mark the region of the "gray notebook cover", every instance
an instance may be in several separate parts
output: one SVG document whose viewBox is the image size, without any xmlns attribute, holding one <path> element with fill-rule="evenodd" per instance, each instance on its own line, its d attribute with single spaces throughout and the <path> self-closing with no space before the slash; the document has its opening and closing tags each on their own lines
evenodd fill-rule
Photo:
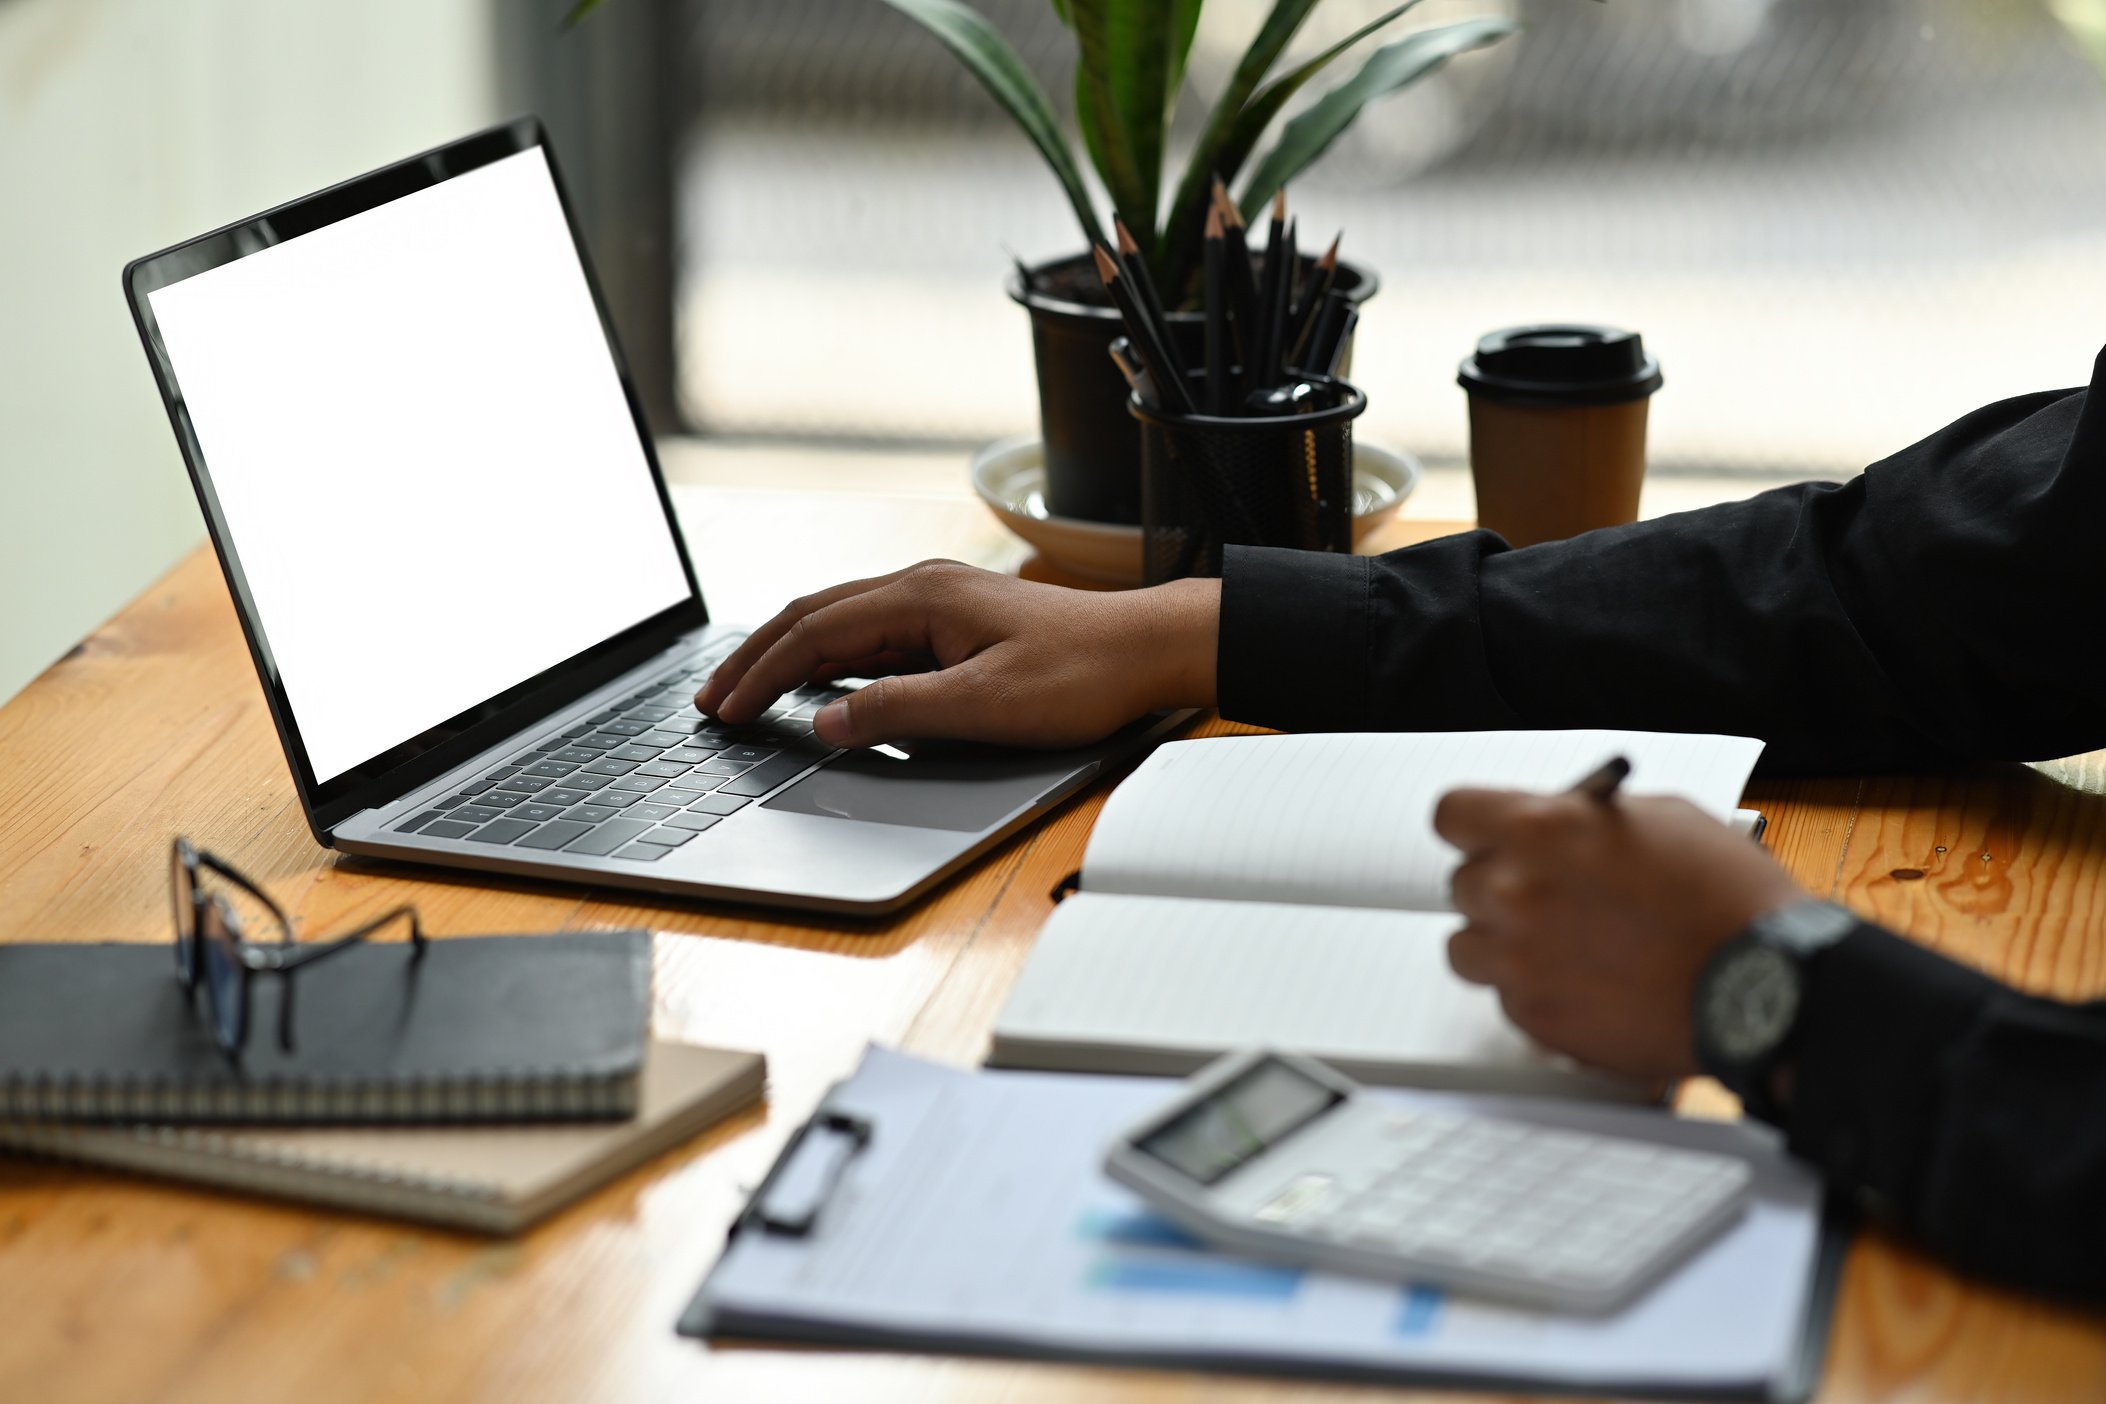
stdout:
<svg viewBox="0 0 2106 1404">
<path fill-rule="evenodd" d="M 475 1121 L 627 1116 L 635 1111 L 650 1005 L 650 939 L 646 931 L 435 939 L 418 960 L 404 942 L 357 946 L 296 975 L 295 1051 L 282 1052 L 275 1037 L 284 976 L 253 978 L 250 1038 L 238 1061 L 223 1055 L 210 1034 L 202 1000 L 179 986 L 169 945 L 0 944 L 0 1116 L 15 1119 L 310 1122 Z"/>
</svg>

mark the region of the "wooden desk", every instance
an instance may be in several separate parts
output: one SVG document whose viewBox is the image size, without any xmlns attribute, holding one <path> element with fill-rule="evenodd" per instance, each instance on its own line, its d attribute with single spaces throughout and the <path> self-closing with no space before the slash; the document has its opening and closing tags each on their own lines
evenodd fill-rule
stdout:
<svg viewBox="0 0 2106 1404">
<path fill-rule="evenodd" d="M 973 1061 L 1044 916 L 1052 883 L 1076 865 L 1103 787 L 998 851 L 905 916 L 880 924 L 778 919 L 754 910 L 638 903 L 616 894 L 360 867 L 317 848 L 306 832 L 217 568 L 201 548 L 0 712 L 0 938 L 166 940 L 165 845 L 179 831 L 211 845 L 271 885 L 306 931 L 320 933 L 411 898 L 438 934 L 645 925 L 658 929 L 659 1031 L 768 1053 L 773 1079 L 769 1102 L 593 1196 L 520 1241 L 505 1243 L 0 1157 L 0 1399 L 41 1401 L 462 1400 L 1306 1400 L 1383 1392 L 1241 1379 L 934 1358 L 698 1345 L 671 1332 L 738 1204 L 788 1132 L 871 1039 L 942 1059 Z M 1757 787 L 1776 851 L 1805 884 L 2025 984 L 2072 995 L 2106 991 L 2106 765 L 2093 760 L 2040 771 L 2011 766 L 1939 778 L 1772 783 Z M 1851 1259 L 1823 1399 L 2097 1401 L 2106 1397 L 2106 1320 L 1968 1284 L 1876 1234 Z M 676 493 L 716 612 L 755 621 L 797 590 L 939 553 L 1015 568 L 1021 553 L 970 499 L 683 488 Z M 1403 524 L 1385 545 L 1438 533 L 1439 526 Z"/>
</svg>

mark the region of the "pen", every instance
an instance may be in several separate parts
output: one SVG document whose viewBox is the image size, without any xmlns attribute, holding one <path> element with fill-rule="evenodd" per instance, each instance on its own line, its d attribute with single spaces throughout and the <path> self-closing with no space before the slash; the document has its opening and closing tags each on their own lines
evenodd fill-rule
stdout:
<svg viewBox="0 0 2106 1404">
<path fill-rule="evenodd" d="M 1113 360 L 1132 390 L 1140 396 L 1144 403 L 1160 406 L 1162 401 L 1147 370 L 1134 350 L 1130 338 L 1123 336 L 1113 340 L 1108 349 Z"/>
<path fill-rule="evenodd" d="M 1629 759 L 1619 755 L 1612 758 L 1573 786 L 1572 793 L 1586 796 L 1604 804 L 1613 802 L 1615 795 L 1632 768 Z"/>
<path fill-rule="evenodd" d="M 1318 260 L 1290 314 L 1288 335 L 1285 340 L 1283 352 L 1287 366 L 1302 366 L 1306 349 L 1313 333 L 1318 314 L 1327 299 L 1330 288 L 1334 286 L 1341 235 L 1335 237 L 1326 253 Z"/>
<path fill-rule="evenodd" d="M 1345 357 L 1346 350 L 1356 329 L 1360 314 L 1356 307 L 1347 307 L 1337 334 L 1320 369 L 1323 374 L 1334 377 L 1338 376 Z"/>
</svg>

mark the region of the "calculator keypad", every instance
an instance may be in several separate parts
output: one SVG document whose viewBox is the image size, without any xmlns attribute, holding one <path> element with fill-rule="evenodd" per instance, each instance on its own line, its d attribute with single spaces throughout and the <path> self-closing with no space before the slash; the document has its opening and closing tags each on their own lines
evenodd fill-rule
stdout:
<svg viewBox="0 0 2106 1404">
<path fill-rule="evenodd" d="M 1750 1171 L 1733 1157 L 1497 1120 L 1404 1111 L 1391 1115 L 1383 1126 L 1384 1170 L 1359 1184 L 1339 1185 L 1321 1209 L 1298 1217 L 1297 1230 L 1426 1264 L 1429 1269 L 1454 1267 L 1562 1288 L 1601 1291 L 1640 1271 L 1741 1188 Z"/>
</svg>

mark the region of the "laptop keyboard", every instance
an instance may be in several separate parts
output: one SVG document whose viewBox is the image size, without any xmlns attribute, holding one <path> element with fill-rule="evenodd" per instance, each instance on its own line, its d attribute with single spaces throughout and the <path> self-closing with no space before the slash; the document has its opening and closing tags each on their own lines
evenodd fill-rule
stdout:
<svg viewBox="0 0 2106 1404">
<path fill-rule="evenodd" d="M 818 708 L 851 690 L 832 686 L 805 687 L 782 697 L 761 721 L 741 728 L 722 725 L 694 710 L 691 697 L 722 649 L 668 673 L 626 699 L 535 744 L 394 827 L 392 831 L 502 846 L 619 858 L 639 862 L 654 862 L 811 766 L 831 750 L 811 737 L 811 718 Z"/>
</svg>

